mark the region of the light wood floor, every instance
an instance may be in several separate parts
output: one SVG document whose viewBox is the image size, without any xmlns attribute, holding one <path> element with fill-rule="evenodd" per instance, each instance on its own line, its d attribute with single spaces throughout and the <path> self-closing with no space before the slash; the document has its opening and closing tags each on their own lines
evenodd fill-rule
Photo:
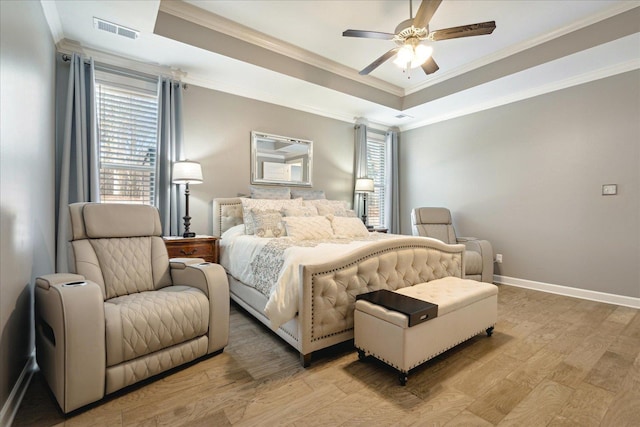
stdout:
<svg viewBox="0 0 640 427">
<path fill-rule="evenodd" d="M 640 314 L 638 310 L 500 285 L 498 322 L 493 336 L 480 335 L 417 368 L 411 373 L 406 387 L 399 386 L 396 372 L 375 361 L 360 362 L 352 347 L 344 345 L 319 355 L 306 370 L 301 367 L 297 353 L 239 308 L 232 304 L 230 343 L 223 353 L 106 399 L 86 410 L 66 418 L 59 411 L 41 376 L 37 373 L 28 390 L 14 422 L 14 426 L 86 425 L 197 426 L 317 425 L 340 426 L 416 425 L 435 426 L 640 426 Z"/>
</svg>

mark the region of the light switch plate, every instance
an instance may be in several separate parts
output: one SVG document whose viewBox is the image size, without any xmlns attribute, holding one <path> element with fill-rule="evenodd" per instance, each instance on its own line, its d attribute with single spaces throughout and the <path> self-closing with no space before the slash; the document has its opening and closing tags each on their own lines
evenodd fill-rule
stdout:
<svg viewBox="0 0 640 427">
<path fill-rule="evenodd" d="M 606 184 L 602 186 L 602 195 L 616 195 L 617 193 L 617 185 L 615 184 Z"/>
</svg>

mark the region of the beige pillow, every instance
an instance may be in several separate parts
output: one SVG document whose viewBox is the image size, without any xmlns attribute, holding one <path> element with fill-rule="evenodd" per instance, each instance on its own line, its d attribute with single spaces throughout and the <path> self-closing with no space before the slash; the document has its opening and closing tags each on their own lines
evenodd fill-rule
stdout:
<svg viewBox="0 0 640 427">
<path fill-rule="evenodd" d="M 254 229 L 253 218 L 251 212 L 253 209 L 258 210 L 275 210 L 279 211 L 288 207 L 302 207 L 302 199 L 290 199 L 286 200 L 280 199 L 257 199 L 241 198 L 243 213 L 243 221 L 245 225 L 245 234 L 254 235 Z"/>
<path fill-rule="evenodd" d="M 318 209 L 314 206 L 302 206 L 300 207 L 296 207 L 284 208 L 283 211 L 284 216 L 297 216 L 301 217 L 318 216 Z"/>
<path fill-rule="evenodd" d="M 360 218 L 336 216 L 330 216 L 332 228 L 335 236 L 338 237 L 365 237 L 369 236 L 369 232 Z"/>
<path fill-rule="evenodd" d="M 305 206 L 312 202 L 317 209 L 319 215 L 326 215 L 330 214 L 338 216 L 350 216 L 348 212 L 350 210 L 346 202 L 335 200 L 321 200 L 305 201 Z"/>
<path fill-rule="evenodd" d="M 331 238 L 333 237 L 333 231 L 330 220 L 324 216 L 316 216 L 304 217 L 296 216 L 286 217 L 286 216 L 281 219 L 285 225 L 287 235 L 293 239 L 302 240 L 315 240 Z"/>
<path fill-rule="evenodd" d="M 252 209 L 251 212 L 254 228 L 254 234 L 259 237 L 279 237 L 285 234 L 284 224 L 282 222 L 282 216 L 280 211 L 276 210 L 260 210 Z"/>
</svg>

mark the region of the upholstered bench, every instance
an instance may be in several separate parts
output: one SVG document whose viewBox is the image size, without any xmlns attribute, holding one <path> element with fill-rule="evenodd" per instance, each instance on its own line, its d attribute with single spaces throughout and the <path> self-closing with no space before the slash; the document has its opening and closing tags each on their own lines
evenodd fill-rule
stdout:
<svg viewBox="0 0 640 427">
<path fill-rule="evenodd" d="M 411 369 L 483 331 L 490 337 L 497 318 L 497 301 L 498 287 L 492 284 L 454 277 L 448 277 L 399 289 L 394 292 L 437 305 L 437 316 L 427 319 L 425 314 L 422 322 L 410 327 L 409 316 L 363 299 L 356 300 L 354 319 L 354 344 L 361 360 L 371 355 L 398 370 L 401 385 L 406 385 L 408 373 Z"/>
</svg>

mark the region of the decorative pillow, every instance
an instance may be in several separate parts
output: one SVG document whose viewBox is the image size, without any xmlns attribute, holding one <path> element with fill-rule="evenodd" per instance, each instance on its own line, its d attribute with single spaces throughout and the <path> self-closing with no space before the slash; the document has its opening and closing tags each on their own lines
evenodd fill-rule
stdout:
<svg viewBox="0 0 640 427">
<path fill-rule="evenodd" d="M 315 200 L 311 201 L 317 209 L 319 215 L 325 215 L 332 214 L 336 216 L 349 216 L 347 211 L 349 210 L 346 202 L 335 200 L 328 200 Z M 310 202 L 305 202 L 306 204 Z"/>
<path fill-rule="evenodd" d="M 284 225 L 282 222 L 282 216 L 279 210 L 262 210 L 252 209 L 251 214 L 254 226 L 254 234 L 259 237 L 281 237 L 284 233 Z"/>
<path fill-rule="evenodd" d="M 289 187 L 268 188 L 270 187 L 258 187 L 250 186 L 251 198 L 254 199 L 289 199 L 294 198 L 291 194 Z"/>
<path fill-rule="evenodd" d="M 299 240 L 311 240 L 331 238 L 333 237 L 333 231 L 330 220 L 324 216 L 300 217 L 286 217 L 286 216 L 281 219 L 284 222 L 287 234 L 291 238 Z"/>
<path fill-rule="evenodd" d="M 239 224 L 237 225 L 232 227 L 223 232 L 221 236 L 221 239 L 228 239 L 228 240 L 245 234 L 245 228 L 244 224 Z"/>
<path fill-rule="evenodd" d="M 288 207 L 302 207 L 302 200 L 300 199 L 275 200 L 271 199 L 257 199 L 241 198 L 243 213 L 243 221 L 245 225 L 245 234 L 251 235 L 254 234 L 254 229 L 253 218 L 251 214 L 251 209 L 262 210 L 281 210 Z"/>
<path fill-rule="evenodd" d="M 290 217 L 291 216 L 305 217 L 314 216 L 318 216 L 318 209 L 314 206 L 303 206 L 299 207 L 284 208 L 282 212 L 283 212 L 284 216 Z"/>
<path fill-rule="evenodd" d="M 361 219 L 350 217 L 334 216 L 330 215 L 328 216 L 331 220 L 331 223 L 334 234 L 337 237 L 368 237 L 369 232 Z"/>
<path fill-rule="evenodd" d="M 302 198 L 303 200 L 307 200 L 326 199 L 326 196 L 323 190 L 299 189 L 293 188 L 290 190 L 291 194 L 291 198 Z"/>
</svg>

